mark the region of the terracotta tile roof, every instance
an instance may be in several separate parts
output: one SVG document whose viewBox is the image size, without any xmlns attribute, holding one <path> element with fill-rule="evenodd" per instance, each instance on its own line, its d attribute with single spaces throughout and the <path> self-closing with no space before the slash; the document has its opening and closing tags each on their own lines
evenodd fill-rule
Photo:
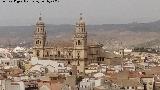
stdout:
<svg viewBox="0 0 160 90">
<path fill-rule="evenodd" d="M 153 67 L 149 69 L 151 70 L 145 70 L 146 74 L 160 74 L 160 67 L 159 66 L 157 67 Z"/>
<path fill-rule="evenodd" d="M 143 86 L 140 82 L 139 80 L 135 80 L 134 78 L 134 80 L 126 79 L 116 79 L 118 80 L 113 80 L 112 82 L 117 84 L 121 86 Z"/>
</svg>

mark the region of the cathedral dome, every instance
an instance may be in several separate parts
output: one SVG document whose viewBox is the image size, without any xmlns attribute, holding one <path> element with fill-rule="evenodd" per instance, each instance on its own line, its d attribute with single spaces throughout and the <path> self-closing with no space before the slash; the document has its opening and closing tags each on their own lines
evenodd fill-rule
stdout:
<svg viewBox="0 0 160 90">
<path fill-rule="evenodd" d="M 80 16 L 79 20 L 76 22 L 76 25 L 85 25 L 85 21 L 83 20 L 82 16 Z M 83 14 L 79 14 L 81 15 Z"/>
<path fill-rule="evenodd" d="M 42 17 L 39 17 L 39 19 L 36 24 L 37 25 L 44 25 L 44 22 L 42 21 Z"/>
</svg>

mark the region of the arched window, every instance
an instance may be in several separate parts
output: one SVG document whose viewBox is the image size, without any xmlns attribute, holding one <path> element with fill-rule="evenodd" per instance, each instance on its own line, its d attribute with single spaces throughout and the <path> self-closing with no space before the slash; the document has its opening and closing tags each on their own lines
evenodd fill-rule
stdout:
<svg viewBox="0 0 160 90">
<path fill-rule="evenodd" d="M 37 58 L 40 54 L 40 51 L 38 49 L 37 52 Z"/>
<path fill-rule="evenodd" d="M 78 41 L 78 45 L 81 45 L 81 41 L 79 39 Z"/>
<path fill-rule="evenodd" d="M 60 57 L 60 51 L 58 51 L 58 57 Z"/>
<path fill-rule="evenodd" d="M 36 44 L 39 44 L 39 40 L 38 41 L 37 39 Z"/>
<path fill-rule="evenodd" d="M 68 61 L 68 64 L 70 64 L 70 61 Z"/>
<path fill-rule="evenodd" d="M 47 58 L 49 56 L 49 52 L 47 50 L 47 56 L 46 54 Z"/>
<path fill-rule="evenodd" d="M 36 44 L 41 44 L 41 42 L 42 41 L 38 40 L 37 39 Z"/>
<path fill-rule="evenodd" d="M 78 60 L 80 57 L 80 53 L 81 52 L 77 51 L 77 56 Z"/>
<path fill-rule="evenodd" d="M 39 41 L 39 44 L 41 44 L 41 41 Z"/>
<path fill-rule="evenodd" d="M 37 32 L 39 32 L 39 26 L 37 29 Z"/>
<path fill-rule="evenodd" d="M 69 56 L 71 56 L 71 53 L 69 53 Z"/>
</svg>

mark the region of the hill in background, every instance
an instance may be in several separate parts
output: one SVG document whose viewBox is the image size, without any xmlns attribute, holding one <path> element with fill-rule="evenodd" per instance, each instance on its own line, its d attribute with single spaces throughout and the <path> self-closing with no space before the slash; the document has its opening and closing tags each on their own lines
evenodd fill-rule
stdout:
<svg viewBox="0 0 160 90">
<path fill-rule="evenodd" d="M 155 47 L 160 45 L 160 21 L 154 21 L 156 22 L 144 23 L 140 23 L 120 24 L 113 24 L 93 25 L 87 25 L 87 26 L 89 41 L 94 40 L 95 42 L 99 42 L 104 44 L 105 48 L 110 49 L 117 49 L 123 47 L 144 47 L 142 46 L 149 47 Z M 32 42 L 33 31 L 35 30 L 34 26 L 0 26 L 0 37 L 1 47 L 12 46 L 21 45 L 30 46 L 32 45 L 31 41 Z M 72 25 L 55 25 L 48 24 L 46 27 L 48 37 L 47 37 L 49 41 L 53 41 L 64 40 L 71 41 L 73 36 L 74 28 L 74 26 Z"/>
</svg>

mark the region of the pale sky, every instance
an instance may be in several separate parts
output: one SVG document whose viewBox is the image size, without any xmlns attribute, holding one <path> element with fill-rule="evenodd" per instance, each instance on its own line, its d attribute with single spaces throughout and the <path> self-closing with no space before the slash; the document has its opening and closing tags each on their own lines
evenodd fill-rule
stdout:
<svg viewBox="0 0 160 90">
<path fill-rule="evenodd" d="M 52 4 L 45 3 L 43 4 L 37 4 L 32 2 L 25 4 L 26 3 L 21 4 L 5 3 L 1 2 L 4 0 L 0 0 L 0 26 L 13 25 L 18 25 L 16 26 L 25 25 L 31 25 L 35 24 L 36 21 L 39 16 L 40 12 L 42 13 L 43 19 L 47 24 L 74 24 L 78 18 L 80 13 L 82 12 L 87 24 L 110 24 L 138 22 L 148 22 L 153 21 L 160 20 L 160 0 L 58 0 L 61 2 Z M 6 0 L 4 1 L 8 1 L 10 0 Z M 28 1 L 32 1 L 34 0 L 30 0 Z"/>
</svg>

